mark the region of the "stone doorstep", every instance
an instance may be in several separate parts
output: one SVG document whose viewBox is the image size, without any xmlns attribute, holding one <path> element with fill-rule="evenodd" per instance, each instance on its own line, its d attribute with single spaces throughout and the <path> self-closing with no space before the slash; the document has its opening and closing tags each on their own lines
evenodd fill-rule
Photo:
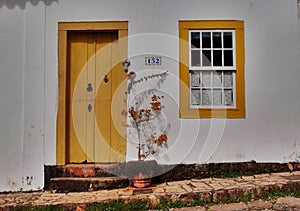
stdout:
<svg viewBox="0 0 300 211">
<path fill-rule="evenodd" d="M 114 176 L 111 172 L 111 170 L 115 168 L 115 167 L 119 165 L 116 163 L 112 164 L 70 164 L 63 166 L 62 167 L 62 177 L 105 177 Z"/>
<path fill-rule="evenodd" d="M 107 190 L 123 188 L 127 187 L 129 185 L 129 181 L 127 178 L 117 177 L 89 177 L 85 178 L 77 177 L 61 177 L 57 178 L 54 178 L 50 179 L 49 187 L 49 191 L 50 190 L 61 193 L 72 192 L 85 192 L 90 191 Z"/>
</svg>

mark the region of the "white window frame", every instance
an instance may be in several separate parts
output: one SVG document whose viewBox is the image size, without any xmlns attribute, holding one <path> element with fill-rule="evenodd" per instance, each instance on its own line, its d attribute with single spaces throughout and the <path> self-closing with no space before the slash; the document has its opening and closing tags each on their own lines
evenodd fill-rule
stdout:
<svg viewBox="0 0 300 211">
<path fill-rule="evenodd" d="M 202 109 L 209 108 L 217 108 L 215 109 L 222 108 L 220 109 L 227 108 L 236 108 L 236 42 L 236 37 L 235 30 L 229 29 L 205 29 L 203 30 L 189 30 L 189 71 L 190 69 L 189 78 L 190 108 L 198 108 Z M 232 72 L 233 85 L 232 88 L 221 86 L 223 87 L 214 87 L 213 85 L 210 87 L 206 87 L 205 89 L 211 89 L 211 96 L 213 96 L 213 91 L 216 88 L 222 90 L 222 102 L 225 103 L 224 94 L 224 90 L 228 89 L 232 89 L 233 93 L 233 104 L 229 106 L 227 105 L 213 105 L 213 103 L 210 105 L 202 105 L 202 99 L 200 99 L 200 105 L 192 105 L 193 100 L 192 89 L 200 89 L 200 93 L 202 93 L 203 87 L 199 86 L 199 88 L 192 87 L 192 81 L 191 79 L 192 75 L 191 71 L 195 72 L 198 71 L 201 78 L 204 71 L 211 71 L 211 83 L 213 80 L 213 71 L 222 71 L 222 80 L 225 71 L 229 71 Z M 200 32 L 201 35 L 203 31 L 204 32 L 210 32 L 211 34 L 210 39 L 211 37 L 211 48 L 202 48 L 202 46 L 199 48 L 192 48 L 191 40 L 191 36 L 192 32 Z M 213 35 L 212 37 L 213 32 L 222 32 L 222 48 L 213 48 Z M 213 66 L 213 50 L 222 50 L 222 66 Z M 224 50 L 233 50 L 233 66 L 224 66 Z M 202 66 L 203 64 L 202 57 L 202 53 L 201 55 L 202 50 L 211 50 L 211 66 Z M 232 48 L 224 48 L 223 41 L 223 32 L 232 32 Z M 192 50 L 200 50 L 200 62 L 201 66 L 192 66 Z M 200 37 L 200 43 L 202 43 L 202 34 Z M 211 101 L 213 101 L 213 97 L 212 97 Z"/>
</svg>

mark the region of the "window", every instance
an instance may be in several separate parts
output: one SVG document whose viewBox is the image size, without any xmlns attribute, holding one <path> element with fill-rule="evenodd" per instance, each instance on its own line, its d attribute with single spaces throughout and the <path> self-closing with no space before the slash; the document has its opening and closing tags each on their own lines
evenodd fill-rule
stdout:
<svg viewBox="0 0 300 211">
<path fill-rule="evenodd" d="M 179 21 L 180 52 L 180 117 L 185 118 L 245 118 L 244 87 L 244 26 L 243 21 Z"/>
</svg>

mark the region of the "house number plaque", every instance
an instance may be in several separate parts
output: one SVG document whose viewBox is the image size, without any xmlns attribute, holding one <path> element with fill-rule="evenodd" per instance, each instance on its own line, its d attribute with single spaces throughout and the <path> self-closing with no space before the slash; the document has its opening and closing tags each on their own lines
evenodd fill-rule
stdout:
<svg viewBox="0 0 300 211">
<path fill-rule="evenodd" d="M 160 56 L 149 56 L 145 57 L 145 65 L 161 65 L 162 59 Z"/>
</svg>

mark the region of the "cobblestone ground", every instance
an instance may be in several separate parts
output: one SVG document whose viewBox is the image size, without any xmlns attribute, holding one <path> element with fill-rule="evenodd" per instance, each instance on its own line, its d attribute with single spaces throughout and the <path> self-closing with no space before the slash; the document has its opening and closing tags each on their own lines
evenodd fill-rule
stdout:
<svg viewBox="0 0 300 211">
<path fill-rule="evenodd" d="M 125 203 L 130 200 L 140 200 L 147 201 L 154 205 L 160 202 L 161 199 L 165 198 L 175 201 L 187 202 L 201 199 L 201 200 L 212 203 L 218 203 L 225 202 L 229 200 L 238 200 L 245 196 L 258 197 L 262 197 L 264 193 L 275 190 L 284 192 L 300 190 L 300 171 L 289 173 L 289 172 L 240 177 L 239 178 L 219 179 L 214 178 L 204 179 L 195 179 L 180 181 L 169 182 L 151 186 L 152 193 L 142 192 L 137 192 L 136 189 L 130 187 L 121 189 L 88 192 L 70 193 L 35 192 L 33 193 L 10 193 L 0 194 L 0 211 L 5 211 L 15 207 L 25 206 L 29 207 L 34 206 L 59 205 L 67 207 L 71 210 L 85 210 L 87 204 L 107 202 L 113 200 L 120 200 Z M 275 201 L 264 201 L 258 200 L 247 203 L 238 203 L 219 205 L 213 205 L 208 209 L 213 210 L 300 210 L 300 198 L 283 197 L 285 198 L 280 198 Z M 194 208 L 172 209 L 173 210 L 205 210 L 205 207 L 192 207 Z"/>
<path fill-rule="evenodd" d="M 260 210 L 279 211 L 299 211 L 300 209 L 300 200 L 299 198 L 287 197 L 283 197 L 276 200 L 265 201 L 261 200 L 255 200 L 251 202 L 247 203 L 237 203 L 225 204 L 215 205 L 208 207 L 193 207 L 181 208 L 169 209 L 172 211 L 225 211 L 256 211 Z"/>
</svg>

